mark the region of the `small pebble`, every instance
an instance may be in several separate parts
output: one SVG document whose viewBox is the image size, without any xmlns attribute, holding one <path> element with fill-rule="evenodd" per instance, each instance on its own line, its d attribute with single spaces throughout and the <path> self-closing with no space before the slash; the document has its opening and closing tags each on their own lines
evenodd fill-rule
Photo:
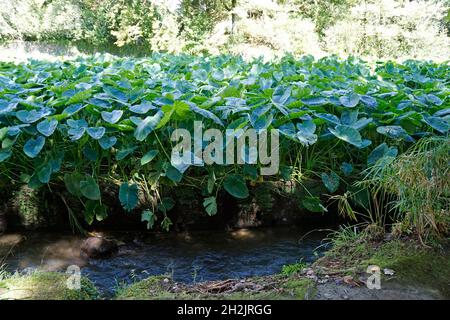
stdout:
<svg viewBox="0 0 450 320">
<path fill-rule="evenodd" d="M 393 276 L 395 272 L 394 271 L 394 270 L 386 268 L 383 270 L 383 271 L 385 275 Z"/>
</svg>

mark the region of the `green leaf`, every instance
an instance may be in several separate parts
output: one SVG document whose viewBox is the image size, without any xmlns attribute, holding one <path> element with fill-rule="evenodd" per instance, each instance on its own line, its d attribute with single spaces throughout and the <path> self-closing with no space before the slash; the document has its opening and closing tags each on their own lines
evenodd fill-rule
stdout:
<svg viewBox="0 0 450 320">
<path fill-rule="evenodd" d="M 447 133 L 450 129 L 450 123 L 441 118 L 432 116 L 428 117 L 424 116 L 423 118 L 424 122 L 434 129 L 438 131 L 443 134 Z"/>
<path fill-rule="evenodd" d="M 339 177 L 336 173 L 332 171 L 330 174 L 324 173 L 322 173 L 321 177 L 324 184 L 330 193 L 333 193 L 337 191 L 339 187 L 340 181 Z"/>
<path fill-rule="evenodd" d="M 106 131 L 104 127 L 89 127 L 87 130 L 88 135 L 92 137 L 93 139 L 98 140 L 102 138 Z"/>
<path fill-rule="evenodd" d="M 85 108 L 85 105 L 79 104 L 73 104 L 63 110 L 62 115 L 64 115 L 68 116 L 72 115 Z"/>
<path fill-rule="evenodd" d="M 30 178 L 29 182 L 28 183 L 28 187 L 35 190 L 39 188 L 43 185 L 41 181 L 40 183 L 38 176 L 37 178 L 37 174 L 33 174 Z"/>
<path fill-rule="evenodd" d="M 213 216 L 213 215 L 217 214 L 217 205 L 216 198 L 213 196 L 204 199 L 203 205 L 206 211 L 209 216 Z"/>
<path fill-rule="evenodd" d="M 56 128 L 58 125 L 58 121 L 53 119 L 54 120 L 51 120 L 45 119 L 38 124 L 36 128 L 37 128 L 38 132 L 47 137 L 51 136 L 54 132 Z"/>
<path fill-rule="evenodd" d="M 276 104 L 285 105 L 291 95 L 291 88 L 289 87 L 284 86 L 280 86 L 276 88 L 275 89 L 272 96 L 272 101 Z"/>
<path fill-rule="evenodd" d="M 144 165 L 150 162 L 155 158 L 158 153 L 158 150 L 151 150 L 144 154 L 144 155 L 141 159 L 140 163 L 142 164 L 140 165 Z"/>
<path fill-rule="evenodd" d="M 378 105 L 377 100 L 371 96 L 367 95 L 362 95 L 360 98 L 363 103 L 367 106 L 371 108 L 376 108 Z"/>
<path fill-rule="evenodd" d="M 41 183 L 45 184 L 49 183 L 51 175 L 53 171 L 53 168 L 51 163 L 49 162 L 38 168 L 36 174 L 38 178 Z"/>
<path fill-rule="evenodd" d="M 154 106 L 149 102 L 146 101 L 142 103 L 137 105 L 134 105 L 129 108 L 130 110 L 131 111 L 138 114 L 145 114 L 150 110 L 156 109 L 156 107 Z"/>
<path fill-rule="evenodd" d="M 130 185 L 127 183 L 122 183 L 119 190 L 119 199 L 123 208 L 128 212 L 132 210 L 137 206 L 139 198 L 138 189 L 138 188 L 137 184 L 134 184 Z"/>
<path fill-rule="evenodd" d="M 82 181 L 80 181 L 80 190 L 82 195 L 88 199 L 93 200 L 100 200 L 101 196 L 100 190 L 98 185 L 94 178 L 87 176 L 86 175 Z"/>
<path fill-rule="evenodd" d="M 174 106 L 170 105 L 164 105 L 161 110 L 164 112 L 164 115 L 159 122 L 156 128 L 157 129 L 164 127 L 170 120 L 174 111 Z"/>
<path fill-rule="evenodd" d="M 329 131 L 338 138 L 351 144 L 359 148 L 363 148 L 366 147 L 371 144 L 371 141 L 367 140 L 363 140 L 358 130 L 350 126 L 344 125 L 337 125 L 336 128 L 329 128 Z"/>
<path fill-rule="evenodd" d="M 215 123 L 221 126 L 224 126 L 223 122 L 213 113 L 209 111 L 198 107 L 194 105 L 190 105 L 190 108 L 192 111 L 201 115 L 205 118 L 212 120 Z"/>
<path fill-rule="evenodd" d="M 341 123 L 339 119 L 336 115 L 325 113 L 317 113 L 316 116 L 321 119 L 325 120 L 336 125 L 340 125 Z"/>
<path fill-rule="evenodd" d="M 286 181 L 290 181 L 293 173 L 293 167 L 291 166 L 287 166 L 283 165 L 285 166 L 280 166 L 280 175 L 282 179 Z"/>
<path fill-rule="evenodd" d="M 103 111 L 101 112 L 101 116 L 103 119 L 105 121 L 111 124 L 114 124 L 118 122 L 122 116 L 123 115 L 123 111 L 121 110 L 114 110 L 110 112 Z"/>
<path fill-rule="evenodd" d="M 376 129 L 376 131 L 380 134 L 385 135 L 391 138 L 396 139 L 402 139 L 406 141 L 414 141 L 414 139 L 408 135 L 408 133 L 400 126 L 395 125 L 393 126 L 381 126 Z"/>
<path fill-rule="evenodd" d="M 115 145 L 117 141 L 117 138 L 114 136 L 109 137 L 105 136 L 102 137 L 102 138 L 98 140 L 100 147 L 105 150 L 109 149 Z"/>
<path fill-rule="evenodd" d="M 147 229 L 152 229 L 157 218 L 155 214 L 150 210 L 144 210 L 141 215 L 141 221 L 143 222 L 147 222 Z"/>
<path fill-rule="evenodd" d="M 176 183 L 178 183 L 182 180 L 183 174 L 177 169 L 174 166 L 170 165 L 169 166 L 166 171 L 166 176 L 171 180 Z"/>
<path fill-rule="evenodd" d="M 215 184 L 216 179 L 214 171 L 213 171 L 209 174 L 207 184 L 207 190 L 208 194 L 211 194 L 213 191 Z"/>
<path fill-rule="evenodd" d="M 438 97 L 432 94 L 427 94 L 426 96 L 426 100 L 437 106 L 441 106 L 443 103 L 443 101 Z"/>
<path fill-rule="evenodd" d="M 107 216 L 107 208 L 98 201 L 88 200 L 86 203 L 85 211 L 84 213 L 85 217 L 85 221 L 90 225 L 94 222 L 94 218 L 98 221 L 103 221 Z"/>
<path fill-rule="evenodd" d="M 248 197 L 249 196 L 249 192 L 247 186 L 243 177 L 239 175 L 232 174 L 226 176 L 223 182 L 223 186 L 228 193 L 234 197 L 240 199 L 244 199 Z"/>
<path fill-rule="evenodd" d="M 327 209 L 322 205 L 319 197 L 307 197 L 302 201 L 302 205 L 309 211 L 318 213 L 327 212 Z"/>
<path fill-rule="evenodd" d="M 166 213 L 172 209 L 175 205 L 175 203 L 173 199 L 169 197 L 164 197 L 161 201 L 160 205 L 159 203 L 158 206 L 158 210 L 164 213 Z"/>
<path fill-rule="evenodd" d="M 388 147 L 387 143 L 383 143 L 378 146 L 372 150 L 372 151 L 369 155 L 367 161 L 367 163 L 369 166 L 374 164 L 380 159 L 384 157 L 396 157 L 398 152 L 397 148 L 393 147 Z"/>
<path fill-rule="evenodd" d="M 161 226 L 164 231 L 168 232 L 170 228 L 171 225 L 173 224 L 169 217 L 165 216 L 162 222 L 161 221 Z"/>
<path fill-rule="evenodd" d="M 123 92 L 122 91 L 110 86 L 104 86 L 103 89 L 108 95 L 120 101 L 121 102 L 125 103 L 129 100 L 128 99 L 127 95 Z"/>
<path fill-rule="evenodd" d="M 46 108 L 42 108 L 38 110 L 21 110 L 17 112 L 16 113 L 16 117 L 22 122 L 28 124 L 34 123 L 42 118 L 47 116 L 51 113 L 50 109 Z"/>
<path fill-rule="evenodd" d="M 98 155 L 97 151 L 87 145 L 85 145 L 85 147 L 83 149 L 83 154 L 86 158 L 87 159 L 94 162 L 97 161 L 98 157 Z"/>
<path fill-rule="evenodd" d="M 316 126 L 312 120 L 307 120 L 302 123 L 297 124 L 297 127 L 298 131 L 296 135 L 297 139 L 299 140 L 301 144 L 305 146 L 309 146 L 317 142 L 318 137 L 314 133 L 316 129 Z"/>
<path fill-rule="evenodd" d="M 65 174 L 64 177 L 64 182 L 67 190 L 73 195 L 77 197 L 81 197 L 82 195 L 80 188 L 80 184 L 82 180 L 86 177 L 85 176 L 79 173 L 75 172 L 76 173 L 69 174 Z"/>
<path fill-rule="evenodd" d="M 328 101 L 326 98 L 322 97 L 311 97 L 309 98 L 305 98 L 300 100 L 305 104 L 309 106 L 319 106 L 324 105 L 328 103 Z"/>
<path fill-rule="evenodd" d="M 253 180 L 256 180 L 258 177 L 258 170 L 255 166 L 247 164 L 245 164 L 243 168 L 243 172 L 245 176 L 249 177 Z"/>
<path fill-rule="evenodd" d="M 2 162 L 6 160 L 11 157 L 12 153 L 13 152 L 9 149 L 4 149 L 6 150 L 0 150 L 0 162 Z"/>
<path fill-rule="evenodd" d="M 45 143 L 45 138 L 42 136 L 38 136 L 36 139 L 30 138 L 25 144 L 23 148 L 24 153 L 30 158 L 34 158 L 39 154 L 43 147 Z"/>
<path fill-rule="evenodd" d="M 354 93 L 350 93 L 350 94 L 343 96 L 342 95 L 339 99 L 340 103 L 346 107 L 350 108 L 354 108 L 358 104 L 360 100 L 360 96 L 358 94 Z"/>
<path fill-rule="evenodd" d="M 124 159 L 129 155 L 134 152 L 137 148 L 136 146 L 128 146 L 119 150 L 116 155 L 116 160 L 119 161 L 123 160 Z"/>
<path fill-rule="evenodd" d="M 353 167 L 352 164 L 347 162 L 343 162 L 341 165 L 341 170 L 345 176 L 349 176 L 353 171 Z"/>
<path fill-rule="evenodd" d="M 134 134 L 135 138 L 139 141 L 141 141 L 145 140 L 150 133 L 155 129 L 164 115 L 163 111 L 159 111 L 153 116 L 147 116 L 145 119 L 140 122 L 136 129 Z"/>
<path fill-rule="evenodd" d="M 87 100 L 91 97 L 91 93 L 92 94 L 90 90 L 84 90 L 86 91 L 82 91 L 78 92 L 71 97 L 68 102 L 68 104 L 76 104 L 81 103 Z"/>
</svg>

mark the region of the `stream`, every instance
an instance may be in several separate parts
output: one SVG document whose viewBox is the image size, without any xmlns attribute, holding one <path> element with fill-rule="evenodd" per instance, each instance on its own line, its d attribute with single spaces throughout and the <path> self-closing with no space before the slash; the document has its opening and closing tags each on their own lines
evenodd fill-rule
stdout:
<svg viewBox="0 0 450 320">
<path fill-rule="evenodd" d="M 20 235 L 23 240 L 15 248 L 4 262 L 9 272 L 25 272 L 36 269 L 48 271 L 65 271 L 69 265 L 79 265 L 82 274 L 92 280 L 103 295 L 111 296 L 118 287 L 154 275 L 166 274 L 176 281 L 188 283 L 205 281 L 268 275 L 279 273 L 284 265 L 300 261 L 311 262 L 318 258 L 325 249 L 322 245 L 326 232 L 310 232 L 294 227 L 280 227 L 263 229 L 242 229 L 234 231 L 209 231 L 188 233 L 146 234 L 135 232 L 108 233 L 106 237 L 113 238 L 119 245 L 118 253 L 107 259 L 87 259 L 81 253 L 80 248 L 83 241 L 82 236 L 57 233 L 32 232 Z M 0 236 L 0 242 L 4 241 L 10 235 Z"/>
</svg>

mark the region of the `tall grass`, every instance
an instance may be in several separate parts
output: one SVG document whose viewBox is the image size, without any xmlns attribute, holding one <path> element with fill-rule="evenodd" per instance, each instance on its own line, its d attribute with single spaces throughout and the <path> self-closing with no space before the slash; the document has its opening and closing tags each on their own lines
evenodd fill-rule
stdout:
<svg viewBox="0 0 450 320">
<path fill-rule="evenodd" d="M 393 195 L 393 204 L 398 214 L 393 218 L 398 221 L 396 231 L 405 232 L 415 232 L 421 241 L 430 236 L 442 237 L 449 234 L 450 222 L 450 137 L 429 137 L 422 139 L 407 152 L 403 154 L 396 159 L 382 165 L 376 165 L 369 170 L 366 183 L 373 188 L 377 188 L 378 192 Z"/>
</svg>

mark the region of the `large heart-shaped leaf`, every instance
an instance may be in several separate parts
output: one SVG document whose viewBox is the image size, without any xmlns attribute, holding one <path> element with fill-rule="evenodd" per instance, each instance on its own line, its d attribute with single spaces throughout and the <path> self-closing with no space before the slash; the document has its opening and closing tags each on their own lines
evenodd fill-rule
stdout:
<svg viewBox="0 0 450 320">
<path fill-rule="evenodd" d="M 366 147 L 371 144 L 371 141 L 367 140 L 363 140 L 358 130 L 350 126 L 344 125 L 339 125 L 334 128 L 329 128 L 329 131 L 338 138 L 351 144 L 359 148 L 363 148 Z"/>
<path fill-rule="evenodd" d="M 369 154 L 367 161 L 367 165 L 371 165 L 375 164 L 378 160 L 384 157 L 396 157 L 398 152 L 397 148 L 393 147 L 389 147 L 386 143 L 383 143 L 379 145 Z"/>
<path fill-rule="evenodd" d="M 88 135 L 92 137 L 94 139 L 98 140 L 102 138 L 106 131 L 104 127 L 89 127 L 87 130 Z"/>
<path fill-rule="evenodd" d="M 45 119 L 38 124 L 36 128 L 41 134 L 47 137 L 51 136 L 54 132 L 56 128 L 58 125 L 58 121 L 54 119 L 51 120 Z"/>
<path fill-rule="evenodd" d="M 155 129 L 161 120 L 164 115 L 163 111 L 158 111 L 155 115 L 152 116 L 148 116 L 140 122 L 136 129 L 134 134 L 135 138 L 139 141 L 141 141 L 145 140 L 150 133 Z"/>
<path fill-rule="evenodd" d="M 337 191 L 339 187 L 340 181 L 339 176 L 334 172 L 329 173 L 331 174 L 323 173 L 322 173 L 321 177 L 324 184 L 330 193 L 333 193 Z"/>
<path fill-rule="evenodd" d="M 98 185 L 94 178 L 89 176 L 85 176 L 85 178 L 81 181 L 80 182 L 80 191 L 82 195 L 88 199 L 93 200 L 100 200 L 101 196 L 100 190 Z"/>
<path fill-rule="evenodd" d="M 117 139 L 115 136 L 107 137 L 108 136 L 104 136 L 98 140 L 100 145 L 102 149 L 106 150 L 109 149 L 115 145 L 117 141 Z"/>
<path fill-rule="evenodd" d="M 240 199 L 244 199 L 248 197 L 249 196 L 249 192 L 246 184 L 245 181 L 241 175 L 232 174 L 226 176 L 223 182 L 223 186 L 227 192 L 233 196 L 234 197 Z"/>
<path fill-rule="evenodd" d="M 124 92 L 116 88 L 109 86 L 104 86 L 103 89 L 109 96 L 114 98 L 123 103 L 125 103 L 128 101 L 128 97 L 127 96 Z"/>
<path fill-rule="evenodd" d="M 123 111 L 121 110 L 114 110 L 110 112 L 104 111 L 101 112 L 101 116 L 103 119 L 105 121 L 111 124 L 114 124 L 118 122 L 122 116 L 123 115 Z"/>
<path fill-rule="evenodd" d="M 42 165 L 42 166 L 37 169 L 36 173 L 38 178 L 40 182 L 45 184 L 49 183 L 51 176 L 51 175 L 53 171 L 53 167 L 51 163 L 49 162 Z"/>
<path fill-rule="evenodd" d="M 138 114 L 145 114 L 149 111 L 157 108 L 154 106 L 149 102 L 142 102 L 141 104 L 135 105 L 130 106 L 130 111 L 131 111 Z"/>
<path fill-rule="evenodd" d="M 394 139 L 402 139 L 406 141 L 414 141 L 414 139 L 410 136 L 408 134 L 401 126 L 394 125 L 392 126 L 381 126 L 376 129 L 378 133 L 382 134 Z"/>
<path fill-rule="evenodd" d="M 319 213 L 327 212 L 327 210 L 322 204 L 320 200 L 320 198 L 311 196 L 310 197 L 306 197 L 306 198 L 302 200 L 302 205 L 309 211 Z"/>
<path fill-rule="evenodd" d="M 128 183 L 122 183 L 119 190 L 119 199 L 123 208 L 128 212 L 132 210 L 137 206 L 139 198 L 138 189 L 138 188 L 137 184 L 133 184 L 129 185 Z"/>
<path fill-rule="evenodd" d="M 441 118 L 433 116 L 429 116 L 429 117 L 424 116 L 423 118 L 424 122 L 434 129 L 444 134 L 448 132 L 450 129 L 450 123 Z"/>
<path fill-rule="evenodd" d="M 83 181 L 85 177 L 81 174 L 76 172 L 75 173 L 69 174 L 65 174 L 64 177 L 64 181 L 67 191 L 68 191 L 73 195 L 77 197 L 81 197 L 83 194 L 81 193 L 80 186 L 81 181 Z"/>
<path fill-rule="evenodd" d="M 42 136 L 38 136 L 36 139 L 30 138 L 25 144 L 23 148 L 24 153 L 30 158 L 34 158 L 39 154 L 43 147 L 45 143 L 45 138 Z"/>
<path fill-rule="evenodd" d="M 31 111 L 25 110 L 21 110 L 16 112 L 16 117 L 21 121 L 28 124 L 33 123 L 50 114 L 51 114 L 51 110 L 46 108 L 41 108 L 43 109 L 35 110 L 29 110 Z"/>
<path fill-rule="evenodd" d="M 296 135 L 301 144 L 305 146 L 309 146 L 317 142 L 317 135 L 313 133 L 316 131 L 316 126 L 312 120 L 307 120 L 302 123 L 297 124 L 297 127 L 298 131 Z"/>
<path fill-rule="evenodd" d="M 360 100 L 360 96 L 358 94 L 354 93 L 349 93 L 351 94 L 345 95 L 340 97 L 339 100 L 343 106 L 350 108 L 353 108 L 357 106 Z"/>
<path fill-rule="evenodd" d="M 154 159 L 158 153 L 158 150 L 151 150 L 144 154 L 144 155 L 141 159 L 141 165 L 144 165 L 148 163 Z"/>
</svg>

